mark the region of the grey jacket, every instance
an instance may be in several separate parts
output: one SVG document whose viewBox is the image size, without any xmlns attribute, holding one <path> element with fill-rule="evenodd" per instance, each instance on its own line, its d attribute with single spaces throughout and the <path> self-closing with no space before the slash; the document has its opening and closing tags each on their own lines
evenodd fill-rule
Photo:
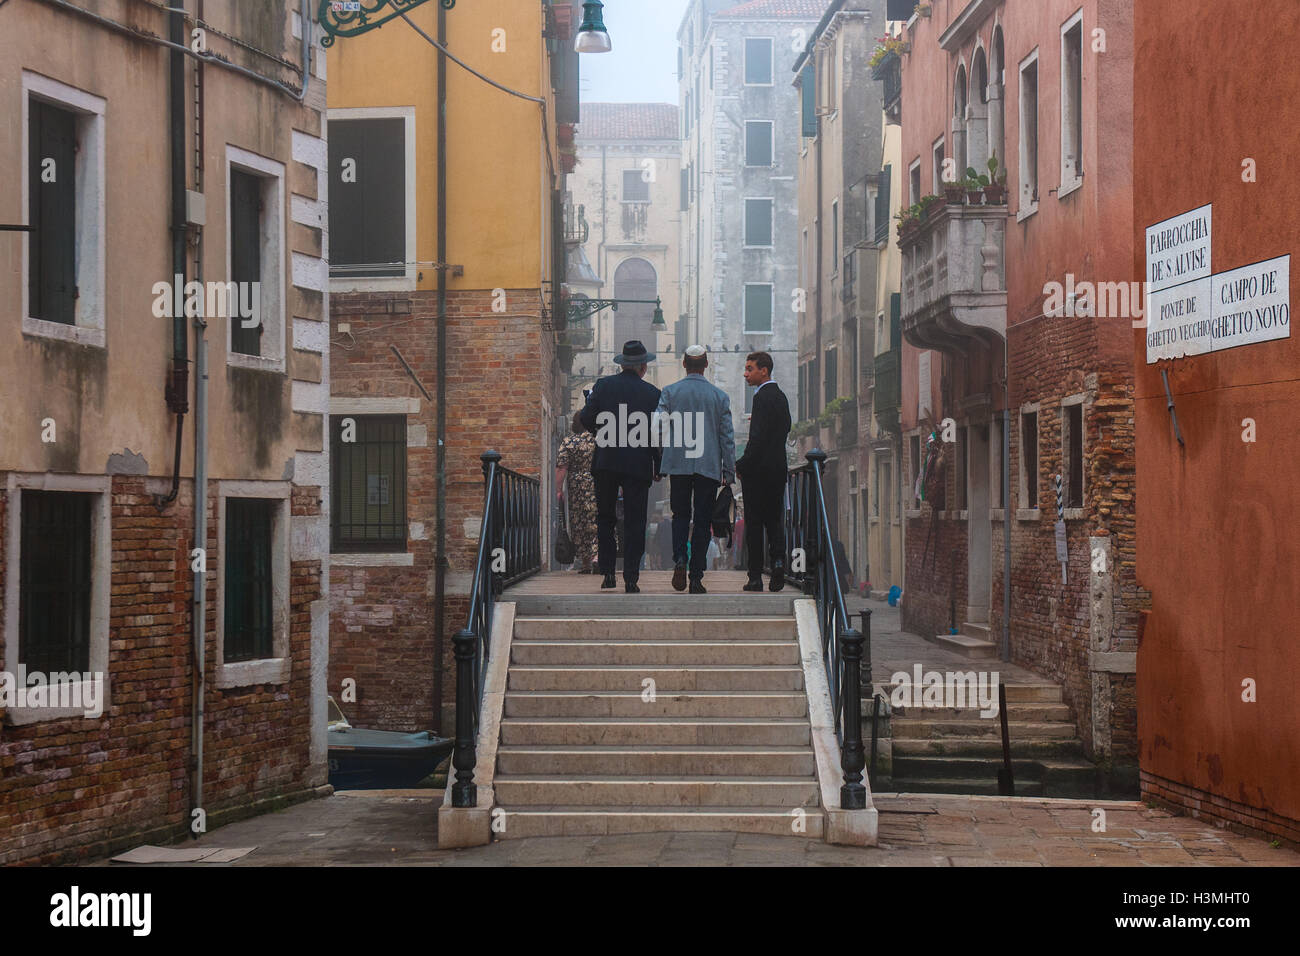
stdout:
<svg viewBox="0 0 1300 956">
<path fill-rule="evenodd" d="M 721 481 L 722 472 L 735 476 L 735 451 L 733 425 L 728 394 L 707 381 L 703 374 L 692 373 L 663 389 L 658 407 L 658 436 L 671 436 L 664 443 L 660 472 L 669 475 L 702 475 Z"/>
</svg>

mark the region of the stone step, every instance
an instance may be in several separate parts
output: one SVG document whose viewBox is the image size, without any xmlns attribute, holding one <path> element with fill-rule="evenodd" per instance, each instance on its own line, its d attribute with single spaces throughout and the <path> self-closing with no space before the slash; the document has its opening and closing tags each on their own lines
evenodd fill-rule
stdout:
<svg viewBox="0 0 1300 956">
<path fill-rule="evenodd" d="M 912 755 L 981 756 L 1001 753 L 1000 732 L 999 736 L 987 737 L 961 736 L 945 736 L 925 738 L 894 737 L 891 743 L 893 758 Z M 1082 744 L 1077 738 L 1059 738 L 1018 739 L 1012 735 L 1010 745 L 1013 759 L 1048 756 L 1067 757 L 1081 757 L 1083 753 Z"/>
<path fill-rule="evenodd" d="M 997 645 L 989 640 L 984 640 L 959 633 L 955 635 L 945 634 L 930 636 L 926 635 L 925 639 L 947 650 L 958 653 L 965 657 L 973 659 L 995 659 L 998 655 Z"/>
<path fill-rule="evenodd" d="M 1073 726 L 1068 706 L 1062 703 L 1029 702 L 1029 703 L 1007 701 L 1008 722 L 1065 722 Z M 894 720 L 907 719 L 940 720 L 973 720 L 982 719 L 980 707 L 949 708 L 945 707 L 896 707 L 891 711 Z M 996 697 L 992 702 L 994 709 L 997 704 Z"/>
<path fill-rule="evenodd" d="M 960 630 L 964 635 L 985 641 L 992 642 L 994 638 L 990 624 L 983 622 L 972 622 L 968 621 L 962 623 Z"/>
<path fill-rule="evenodd" d="M 526 641 L 515 640 L 512 645 L 511 666 L 556 665 L 598 666 L 611 665 L 677 666 L 716 665 L 797 666 L 800 662 L 799 646 L 793 640 L 753 642 L 646 641 L 618 640 L 596 642 Z"/>
<path fill-rule="evenodd" d="M 529 617 L 607 618 L 613 617 L 668 618 L 793 617 L 793 600 L 805 597 L 788 584 L 782 592 L 745 592 L 723 593 L 716 591 L 703 595 L 646 593 L 631 595 L 623 593 L 621 577 L 618 588 L 598 594 L 571 595 L 507 594 L 501 600 L 516 602 L 516 616 Z"/>
<path fill-rule="evenodd" d="M 781 809 L 762 807 L 729 807 L 701 806 L 685 808 L 647 807 L 590 807 L 552 806 L 505 811 L 502 817 L 503 830 L 495 835 L 501 839 L 553 836 L 584 836 L 660 832 L 726 832 L 779 835 L 796 835 L 819 840 L 823 836 L 824 816 L 821 810 L 813 808 Z"/>
<path fill-rule="evenodd" d="M 900 778 L 896 777 L 890 780 L 873 781 L 873 792 L 890 793 L 914 793 L 918 794 L 933 793 L 966 794 L 995 796 L 999 794 L 998 785 L 996 778 L 991 781 L 977 781 L 952 778 Z M 1015 780 L 1015 796 L 1020 797 L 1043 796 L 1043 786 L 1040 782 Z"/>
<path fill-rule="evenodd" d="M 811 747 L 811 730 L 807 718 L 700 718 L 692 720 L 659 721 L 633 718 L 594 718 L 584 719 L 544 717 L 527 719 L 504 719 L 501 724 L 501 745 L 506 747 L 521 746 L 592 746 L 596 745 L 661 747 L 668 746 L 694 746 Z"/>
<path fill-rule="evenodd" d="M 654 778 L 690 775 L 712 775 L 734 777 L 811 777 L 815 772 L 815 757 L 810 747 L 740 747 L 670 746 L 655 744 L 649 747 L 590 746 L 508 746 L 498 750 L 497 775 L 625 775 Z"/>
<path fill-rule="evenodd" d="M 755 691 L 695 691 L 688 693 L 657 694 L 654 700 L 644 700 L 640 691 L 587 693 L 568 692 L 512 691 L 505 694 L 504 717 L 630 717 L 644 719 L 662 717 L 680 718 L 693 717 L 803 717 L 807 715 L 807 696 L 803 693 L 790 693 Z"/>
<path fill-rule="evenodd" d="M 991 779 L 996 781 L 998 772 L 1003 765 L 1000 754 L 974 756 L 932 755 L 893 755 L 892 772 L 896 778 L 908 778 L 929 779 L 938 778 Z M 1011 762 L 1016 780 L 1025 779 L 1041 780 L 1044 772 L 1043 761 L 1024 757 L 1014 757 Z M 1091 772 L 1094 768 L 1085 761 L 1081 761 L 1079 767 Z"/>
<path fill-rule="evenodd" d="M 943 720 L 908 718 L 890 722 L 893 740 L 905 738 L 928 738 L 995 737 L 1000 740 L 1000 721 L 997 717 L 960 719 Z M 1070 739 L 1075 737 L 1076 731 L 1073 723 L 1061 722 L 1034 722 L 1009 720 L 1009 738 L 1012 742 L 1030 739 Z"/>
<path fill-rule="evenodd" d="M 1039 683 L 1019 683 L 1003 682 L 1006 692 L 1006 698 L 1009 706 L 1018 703 L 1063 703 L 1062 689 L 1059 685 L 1045 682 Z M 880 665 L 877 665 L 875 687 L 876 691 L 889 700 L 894 685 L 887 679 L 882 679 Z M 870 693 L 864 690 L 864 700 L 869 711 Z M 909 683 L 915 676 L 909 672 Z M 945 670 L 940 674 L 945 674 L 949 671 Z"/>
<path fill-rule="evenodd" d="M 523 666 L 516 664 L 508 670 L 508 688 L 513 691 L 595 691 L 620 690 L 641 692 L 645 679 L 653 680 L 657 694 L 699 690 L 799 691 L 803 689 L 803 673 L 800 667 L 724 667 L 709 665 L 667 668 L 631 664 L 589 667 L 555 665 L 547 666 Z"/>
<path fill-rule="evenodd" d="M 497 775 L 494 781 L 496 801 L 507 811 L 532 806 L 556 805 L 602 807 L 643 806 L 722 806 L 780 808 L 819 807 L 820 793 L 817 782 L 812 776 L 753 778 L 701 775 L 667 775 L 649 780 L 593 775 L 548 775 L 543 776 Z"/>
<path fill-rule="evenodd" d="M 796 625 L 791 617 L 750 617 L 735 619 L 681 617 L 667 618 L 599 617 L 580 618 L 558 617 L 515 617 L 514 639 L 531 641 L 556 640 L 571 642 L 589 640 L 603 641 L 623 639 L 663 641 L 677 640 L 698 641 L 797 641 Z"/>
</svg>

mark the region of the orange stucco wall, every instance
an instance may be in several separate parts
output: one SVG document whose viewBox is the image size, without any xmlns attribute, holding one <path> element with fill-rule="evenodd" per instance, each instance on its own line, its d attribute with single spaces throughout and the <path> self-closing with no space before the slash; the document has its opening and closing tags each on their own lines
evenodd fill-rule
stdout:
<svg viewBox="0 0 1300 956">
<path fill-rule="evenodd" d="M 1300 642 L 1295 633 L 1300 607 L 1300 550 L 1295 537 L 1300 514 L 1295 410 L 1300 406 L 1300 336 L 1147 366 L 1142 333 L 1134 333 L 1137 379 L 1139 580 L 1152 592 L 1151 608 L 1138 654 L 1141 770 L 1196 791 L 1265 811 L 1263 829 L 1290 832 L 1275 816 L 1300 820 Z M 1212 202 L 1212 267 L 1215 273 L 1297 251 L 1296 129 L 1300 127 L 1300 76 L 1294 69 L 1294 38 L 1300 34 L 1300 5 L 1288 3 L 1237 4 L 1227 24 L 1216 4 L 1143 0 L 1135 15 L 1134 138 L 1134 278 L 1144 274 L 1144 227 Z M 1186 447 L 1178 447 L 1167 410 L 1159 368 L 1167 369 Z M 1257 163 L 1257 182 L 1242 182 L 1243 160 Z M 1257 683 L 1257 702 L 1243 702 L 1243 680 Z M 1247 418 L 1254 420 L 1257 441 L 1242 441 Z M 1294 270 L 1291 276 L 1291 307 L 1300 302 Z"/>
</svg>

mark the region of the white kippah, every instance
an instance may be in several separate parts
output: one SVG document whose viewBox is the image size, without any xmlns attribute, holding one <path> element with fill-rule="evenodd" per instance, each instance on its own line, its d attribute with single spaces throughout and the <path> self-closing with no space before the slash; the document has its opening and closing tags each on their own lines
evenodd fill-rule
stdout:
<svg viewBox="0 0 1300 956">
<path fill-rule="evenodd" d="M 696 358 L 706 355 L 707 351 L 705 347 L 701 345 L 692 345 L 685 350 L 685 355 Z"/>
</svg>

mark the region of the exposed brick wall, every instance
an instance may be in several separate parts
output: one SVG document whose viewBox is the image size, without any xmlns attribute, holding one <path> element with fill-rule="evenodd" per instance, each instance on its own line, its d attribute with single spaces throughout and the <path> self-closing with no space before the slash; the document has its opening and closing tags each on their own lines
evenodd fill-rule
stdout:
<svg viewBox="0 0 1300 956">
<path fill-rule="evenodd" d="M 191 630 L 193 485 L 183 480 L 176 501 L 160 513 L 143 477 L 114 476 L 111 488 L 112 559 L 109 649 L 109 704 L 101 718 L 52 720 L 14 727 L 0 721 L 0 861 L 60 862 L 120 849 L 146 838 L 158 840 L 181 836 L 188 828 L 191 717 Z M 292 665 L 288 684 L 216 689 L 216 641 L 223 632 L 216 614 L 217 577 L 222 558 L 216 520 L 216 487 L 208 486 L 208 620 L 206 713 L 204 727 L 204 804 L 210 830 L 216 817 L 242 812 L 261 801 L 297 798 L 312 787 L 314 776 L 309 759 L 310 709 L 310 604 L 320 598 L 320 560 L 291 562 L 289 639 Z M 293 489 L 294 513 L 319 514 L 319 489 Z M 0 579 L 18 569 L 7 566 L 0 548 Z"/>
<path fill-rule="evenodd" d="M 422 537 L 408 537 L 411 567 L 332 566 L 329 688 L 356 726 L 417 732 L 434 726 L 434 637 L 437 510 L 437 407 L 426 399 L 390 351 L 396 346 L 430 396 L 437 396 L 437 293 L 421 291 L 407 293 L 357 293 L 331 295 L 332 336 L 355 347 L 334 350 L 330 389 L 334 397 L 395 397 L 420 399 L 420 414 L 408 416 L 408 428 L 424 429 L 425 447 L 407 442 L 407 519 L 422 527 Z M 503 466 L 536 477 L 543 472 L 544 397 L 549 397 L 552 414 L 562 412 L 555 368 L 554 335 L 542 327 L 540 290 L 506 290 L 505 312 L 493 312 L 493 290 L 452 291 L 448 293 L 446 454 L 447 484 L 446 511 L 447 561 L 443 632 L 441 636 L 442 714 L 447 715 L 454 700 L 454 661 L 450 637 L 466 625 L 469 589 L 483 507 L 482 453 L 491 447 L 501 453 Z M 339 696 L 344 678 L 356 679 L 357 702 L 345 702 Z M 339 321 L 350 324 L 352 337 L 336 332 Z M 439 729 L 448 734 L 453 727 L 445 717 Z"/>
<path fill-rule="evenodd" d="M 1129 332 L 1125 322 L 1074 318 L 1032 321 L 1010 328 L 1010 447 L 1011 593 L 1010 641 L 1012 661 L 1060 683 L 1088 753 L 1094 752 L 1092 651 L 1135 651 L 1138 611 L 1148 605 L 1136 579 L 1135 471 L 1133 381 L 1131 369 L 1108 358 L 1102 346 L 1108 338 Z M 950 589 L 956 594 L 958 627 L 967 601 L 967 522 L 943 511 L 931 535 L 932 511 L 926 506 L 921 516 L 907 519 L 903 628 L 920 634 L 947 633 Z M 1084 517 L 1067 519 L 1068 579 L 1063 585 L 1055 547 L 1055 473 L 1065 474 L 1061 400 L 1084 393 Z M 1110 714 L 1097 717 L 1109 726 L 1111 757 L 1132 762 L 1136 753 L 1136 702 L 1131 675 L 1108 675 Z M 1037 496 L 1040 518 L 1020 521 L 1015 510 L 1029 506 L 1020 496 L 1021 440 L 1020 408 L 1037 402 L 1039 443 Z M 1110 631 L 1093 647 L 1091 595 L 1092 538 L 1109 538 L 1112 586 Z M 1003 625 L 1004 525 L 995 519 L 990 532 L 990 632 L 999 636 Z M 988 380 L 975 356 L 968 365 L 944 362 L 945 393 L 959 395 L 987 391 L 1000 398 L 1001 383 Z M 956 504 L 955 454 L 949 448 L 947 506 Z M 960 426 L 969 420 L 956 413 L 940 411 L 936 420 L 950 414 Z M 927 537 L 931 554 L 923 568 Z M 960 399 L 944 403 L 959 408 Z"/>
<path fill-rule="evenodd" d="M 1196 789 L 1142 770 L 1140 774 L 1142 800 L 1159 804 L 1197 819 L 1213 821 L 1233 831 L 1267 839 L 1274 838 L 1290 848 L 1300 848 L 1300 821 L 1277 814 L 1269 810 L 1244 804 L 1210 792 Z"/>
</svg>

